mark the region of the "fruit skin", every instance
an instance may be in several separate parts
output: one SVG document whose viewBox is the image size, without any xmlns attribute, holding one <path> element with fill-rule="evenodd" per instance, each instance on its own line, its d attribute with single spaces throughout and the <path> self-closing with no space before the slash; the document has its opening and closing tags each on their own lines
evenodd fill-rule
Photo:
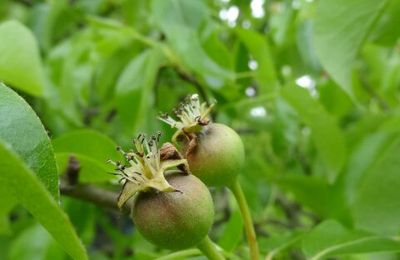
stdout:
<svg viewBox="0 0 400 260">
<path fill-rule="evenodd" d="M 184 175 L 177 173 L 165 177 L 167 181 L 180 192 L 144 192 L 139 194 L 133 206 L 132 214 L 132 218 L 139 232 L 149 241 L 161 247 L 176 250 L 192 247 L 198 244 L 208 233 L 212 225 L 214 216 L 214 208 L 211 195 L 207 187 L 196 177 L 192 175 Z"/>
<path fill-rule="evenodd" d="M 245 156 L 243 143 L 239 135 L 231 128 L 223 124 L 215 123 L 211 123 L 203 128 L 201 132 L 197 133 L 196 145 L 193 149 L 187 148 L 189 144 L 185 144 L 186 148 L 184 148 L 191 172 L 209 186 L 227 186 L 231 184 L 235 181 L 238 174 L 243 167 Z"/>
</svg>

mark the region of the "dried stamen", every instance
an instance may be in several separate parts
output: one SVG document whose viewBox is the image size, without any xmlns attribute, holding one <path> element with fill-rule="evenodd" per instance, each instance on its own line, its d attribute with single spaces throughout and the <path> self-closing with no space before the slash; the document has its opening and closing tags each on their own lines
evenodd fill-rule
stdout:
<svg viewBox="0 0 400 260">
<path fill-rule="evenodd" d="M 148 138 L 143 134 L 141 134 L 133 141 L 136 151 L 125 152 L 121 147 L 117 147 L 117 150 L 122 153 L 122 154 L 126 160 L 126 164 L 109 160 L 107 161 L 116 167 L 116 172 L 111 173 L 120 177 L 120 182 L 124 183 L 123 189 L 118 199 L 118 206 L 121 207 L 133 196 L 138 192 L 150 189 L 155 189 L 159 191 L 166 192 L 177 191 L 165 179 L 164 173 L 167 169 L 183 165 L 187 168 L 187 161 L 184 159 L 171 159 L 161 160 L 160 151 L 158 148 L 158 144 L 161 134 L 159 131 L 157 134 Z"/>
<path fill-rule="evenodd" d="M 194 95 L 187 96 L 183 102 L 176 108 L 172 110 L 178 119 L 177 121 L 166 113 L 161 114 L 159 117 L 160 120 L 168 124 L 172 127 L 178 129 L 173 138 L 173 141 L 176 141 L 177 137 L 186 133 L 195 133 L 200 131 L 203 125 L 204 126 L 210 123 L 210 118 L 208 117 L 214 105 L 213 103 L 209 107 L 206 102 L 200 103 L 198 94 L 192 94 Z"/>
</svg>

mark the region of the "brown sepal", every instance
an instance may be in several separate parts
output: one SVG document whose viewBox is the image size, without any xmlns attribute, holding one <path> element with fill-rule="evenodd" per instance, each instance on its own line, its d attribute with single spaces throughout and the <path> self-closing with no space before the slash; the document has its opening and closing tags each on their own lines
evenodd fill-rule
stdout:
<svg viewBox="0 0 400 260">
<path fill-rule="evenodd" d="M 160 157 L 161 161 L 171 160 L 184 159 L 184 157 L 183 156 L 173 144 L 169 142 L 165 142 L 160 149 Z M 190 174 L 190 171 L 187 165 L 179 165 L 181 166 L 177 166 L 177 168 L 186 174 Z"/>
</svg>

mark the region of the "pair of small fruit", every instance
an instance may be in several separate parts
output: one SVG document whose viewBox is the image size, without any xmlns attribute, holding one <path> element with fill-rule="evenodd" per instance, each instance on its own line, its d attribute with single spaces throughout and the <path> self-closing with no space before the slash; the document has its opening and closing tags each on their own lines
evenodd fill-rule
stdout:
<svg viewBox="0 0 400 260">
<path fill-rule="evenodd" d="M 159 150 L 157 146 L 159 135 L 148 139 L 141 134 L 135 141 L 136 151 L 122 152 L 130 165 L 116 164 L 119 174 L 125 181 L 118 203 L 120 207 L 127 202 L 131 197 L 138 193 L 132 211 L 132 218 L 137 228 L 144 237 L 155 244 L 162 247 L 176 250 L 197 246 L 207 235 L 213 222 L 214 212 L 213 201 L 207 186 L 228 186 L 233 184 L 244 163 L 244 149 L 242 141 L 236 132 L 225 125 L 211 122 L 208 116 L 213 106 L 208 107 L 206 103 L 200 104 L 198 96 L 196 94 L 187 98 L 175 112 L 180 121 L 175 120 L 166 114 L 159 119 L 178 129 L 172 139 L 175 144 L 180 142 L 182 156 L 171 143 L 164 144 Z M 166 171 L 173 167 L 178 167 L 180 171 Z"/>
</svg>

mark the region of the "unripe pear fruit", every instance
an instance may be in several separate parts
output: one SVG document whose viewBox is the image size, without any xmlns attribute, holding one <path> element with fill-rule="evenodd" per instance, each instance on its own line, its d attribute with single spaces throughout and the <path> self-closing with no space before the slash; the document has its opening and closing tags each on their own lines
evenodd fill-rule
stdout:
<svg viewBox="0 0 400 260">
<path fill-rule="evenodd" d="M 195 146 L 192 149 L 189 142 L 184 143 L 184 148 L 191 172 L 209 186 L 227 186 L 232 184 L 243 167 L 245 155 L 243 142 L 237 133 L 229 127 L 223 124 L 216 123 L 212 123 L 203 127 L 202 131 L 196 134 Z"/>
<path fill-rule="evenodd" d="M 168 183 L 178 191 L 174 192 L 167 192 L 151 191 L 139 193 L 134 203 L 132 213 L 132 218 L 138 231 L 149 241 L 161 247 L 176 250 L 188 248 L 195 246 L 207 235 L 212 225 L 214 216 L 214 209 L 211 195 L 207 187 L 196 177 L 192 175 L 184 175 L 177 173 L 165 176 Z"/>
</svg>

